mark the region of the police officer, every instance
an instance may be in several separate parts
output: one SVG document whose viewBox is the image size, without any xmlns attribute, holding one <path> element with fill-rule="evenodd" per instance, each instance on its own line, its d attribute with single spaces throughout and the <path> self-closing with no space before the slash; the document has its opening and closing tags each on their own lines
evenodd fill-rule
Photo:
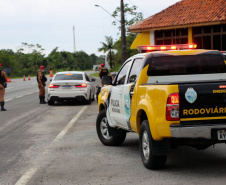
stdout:
<svg viewBox="0 0 226 185">
<path fill-rule="evenodd" d="M 103 88 L 104 84 L 102 82 L 102 77 L 104 76 L 108 76 L 108 75 L 112 77 L 112 81 L 113 79 L 113 78 L 108 69 L 104 67 L 106 66 L 102 63 L 101 64 L 101 68 L 99 70 L 99 74 L 98 74 L 100 78 L 100 81 Z"/>
<path fill-rule="evenodd" d="M 4 107 L 5 102 L 4 101 L 5 89 L 7 85 L 7 77 L 4 71 L 2 70 L 1 69 L 1 62 L 0 64 L 0 99 L 1 111 L 7 111 Z"/>
<path fill-rule="evenodd" d="M 40 66 L 40 68 L 37 75 L 37 79 L 39 91 L 39 94 L 40 104 L 44 104 L 48 102 L 45 102 L 45 88 L 47 79 L 43 73 L 44 69 L 45 69 L 44 66 Z"/>
</svg>

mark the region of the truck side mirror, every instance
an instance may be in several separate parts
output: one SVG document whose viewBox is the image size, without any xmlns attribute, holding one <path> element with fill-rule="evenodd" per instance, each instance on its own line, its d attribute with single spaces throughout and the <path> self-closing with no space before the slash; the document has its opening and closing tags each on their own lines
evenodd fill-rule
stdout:
<svg viewBox="0 0 226 185">
<path fill-rule="evenodd" d="M 103 84 L 106 85 L 112 85 L 112 77 L 110 76 L 103 76 L 102 81 Z"/>
</svg>

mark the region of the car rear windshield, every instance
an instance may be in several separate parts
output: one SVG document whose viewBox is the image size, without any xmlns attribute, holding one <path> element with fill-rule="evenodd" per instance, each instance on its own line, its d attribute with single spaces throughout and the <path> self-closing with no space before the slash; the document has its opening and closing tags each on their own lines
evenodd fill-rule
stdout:
<svg viewBox="0 0 226 185">
<path fill-rule="evenodd" d="M 213 54 L 215 55 L 208 54 L 204 54 L 202 55 L 198 55 L 168 56 L 155 57 L 151 58 L 150 62 L 149 63 L 148 75 L 151 76 L 161 76 L 178 75 L 200 74 L 221 73 L 225 73 L 225 65 L 223 57 L 221 55 Z"/>
<path fill-rule="evenodd" d="M 65 80 L 83 80 L 83 75 L 81 74 L 74 74 L 70 73 L 68 74 L 57 74 L 54 79 L 54 81 Z"/>
</svg>

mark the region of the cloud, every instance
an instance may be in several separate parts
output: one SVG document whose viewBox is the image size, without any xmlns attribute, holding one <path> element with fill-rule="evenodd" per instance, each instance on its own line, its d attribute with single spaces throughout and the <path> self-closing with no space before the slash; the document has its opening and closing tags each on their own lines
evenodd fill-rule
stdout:
<svg viewBox="0 0 226 185">
<path fill-rule="evenodd" d="M 88 53 L 97 53 L 97 49 L 101 46 L 100 43 L 105 41 L 105 36 L 112 36 L 114 40 L 120 37 L 116 34 L 120 31 L 111 23 L 115 20 L 111 16 L 102 9 L 93 5 L 98 4 L 105 8 L 109 13 L 113 12 L 117 6 L 120 6 L 120 0 L 43 0 L 0 0 L 1 9 L 0 14 L 0 49 L 14 49 L 21 45 L 22 42 L 26 42 L 32 44 L 40 44 L 48 51 L 50 51 L 56 47 L 60 47 L 58 49 L 73 52 L 73 36 L 72 27 L 75 26 L 76 44 L 76 50 L 83 50 Z M 146 17 L 152 15 L 173 4 L 179 0 L 160 0 L 156 1 L 150 0 L 124 0 L 125 3 L 132 3 L 138 6 L 138 11 L 143 12 Z"/>
</svg>

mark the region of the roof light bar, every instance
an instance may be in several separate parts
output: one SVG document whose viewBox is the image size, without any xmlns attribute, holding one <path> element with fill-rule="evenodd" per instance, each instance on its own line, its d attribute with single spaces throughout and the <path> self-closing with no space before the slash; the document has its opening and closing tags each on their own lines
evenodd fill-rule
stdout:
<svg viewBox="0 0 226 185">
<path fill-rule="evenodd" d="M 226 85 L 220 85 L 219 88 L 226 88 Z"/>
<path fill-rule="evenodd" d="M 142 53 L 146 52 L 157 51 L 172 50 L 179 50 L 192 49 L 196 49 L 197 47 L 197 45 L 192 43 L 193 44 L 186 44 L 170 45 L 154 45 L 156 46 L 142 45 L 137 47 L 138 51 Z"/>
</svg>

